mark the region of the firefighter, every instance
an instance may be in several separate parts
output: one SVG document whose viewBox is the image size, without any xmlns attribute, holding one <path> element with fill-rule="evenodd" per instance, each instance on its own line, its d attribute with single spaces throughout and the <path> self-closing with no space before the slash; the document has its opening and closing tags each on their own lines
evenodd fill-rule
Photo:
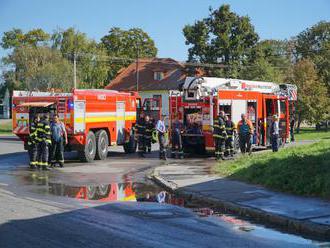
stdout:
<svg viewBox="0 0 330 248">
<path fill-rule="evenodd" d="M 38 124 L 37 127 L 38 149 L 38 162 L 37 164 L 38 168 L 42 168 L 44 170 L 48 170 L 49 149 L 49 147 L 51 143 L 51 133 L 49 121 L 49 115 L 44 115 L 42 119 Z"/>
<path fill-rule="evenodd" d="M 145 127 L 146 125 L 145 133 L 144 137 L 145 143 L 146 148 L 145 148 L 148 153 L 152 153 L 151 152 L 152 136 L 154 131 L 155 131 L 155 127 L 154 123 L 148 115 L 146 115 L 145 118 Z"/>
<path fill-rule="evenodd" d="M 183 124 L 179 121 L 177 117 L 176 117 L 174 122 L 172 123 L 171 134 L 171 141 L 172 145 L 171 152 L 171 157 L 174 158 L 178 158 L 182 159 L 184 155 L 183 150 L 182 139 L 181 134 L 183 131 Z"/>
<path fill-rule="evenodd" d="M 234 148 L 233 144 L 234 140 L 234 136 L 236 132 L 236 126 L 234 122 L 230 120 L 228 116 L 226 114 L 225 119 L 225 124 L 227 136 L 226 142 L 225 140 L 226 155 L 233 157 L 234 153 Z"/>
<path fill-rule="evenodd" d="M 137 140 L 138 144 L 138 153 L 140 157 L 144 157 L 144 154 L 146 150 L 145 141 L 145 135 L 146 127 L 144 115 L 145 114 L 141 113 L 140 117 L 135 126 L 135 136 Z"/>
<path fill-rule="evenodd" d="M 50 155 L 51 166 L 55 166 L 57 164 L 61 167 L 63 167 L 64 163 L 64 145 L 68 143 L 68 141 L 66 129 L 64 123 L 59 120 L 59 117 L 56 113 L 53 118 L 53 122 L 51 124 L 51 137 L 52 143 L 50 151 Z"/>
<path fill-rule="evenodd" d="M 243 155 L 244 154 L 245 154 L 247 151 L 250 156 L 251 152 L 251 144 L 252 146 L 251 139 L 254 130 L 252 122 L 249 120 L 245 114 L 241 114 L 241 119 L 238 124 L 237 129 L 239 136 L 240 149 Z"/>
<path fill-rule="evenodd" d="M 225 125 L 224 115 L 225 117 L 224 111 L 220 111 L 219 114 L 218 118 L 215 120 L 214 121 L 213 130 L 213 134 L 215 145 L 215 155 L 217 160 L 221 160 L 219 159 L 225 160 L 224 156 L 225 142 L 227 135 Z"/>
<path fill-rule="evenodd" d="M 278 152 L 279 146 L 279 123 L 277 115 L 274 115 L 272 119 L 271 128 L 271 135 L 272 151 L 274 152 Z"/>
<path fill-rule="evenodd" d="M 37 153 L 38 141 L 37 137 L 38 127 L 37 127 L 40 120 L 40 119 L 39 115 L 36 115 L 33 121 L 30 126 L 30 131 L 27 144 L 28 144 L 28 149 L 30 161 L 30 167 L 31 169 L 35 169 L 37 165 L 38 162 L 37 157 Z"/>
</svg>

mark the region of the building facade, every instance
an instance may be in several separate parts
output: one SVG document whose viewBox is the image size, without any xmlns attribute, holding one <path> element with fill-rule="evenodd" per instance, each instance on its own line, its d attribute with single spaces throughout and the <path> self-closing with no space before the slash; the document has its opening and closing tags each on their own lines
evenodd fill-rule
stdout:
<svg viewBox="0 0 330 248">
<path fill-rule="evenodd" d="M 143 100 L 147 98 L 161 98 L 162 106 L 162 114 L 169 116 L 169 90 L 177 90 L 182 83 L 183 85 L 186 75 L 186 71 L 184 65 L 170 58 L 151 58 L 149 59 L 139 59 L 138 63 L 132 63 L 126 68 L 120 70 L 115 79 L 112 80 L 110 84 L 105 87 L 107 89 L 123 91 L 138 91 Z M 138 75 L 138 81 L 137 78 L 137 73 Z"/>
</svg>

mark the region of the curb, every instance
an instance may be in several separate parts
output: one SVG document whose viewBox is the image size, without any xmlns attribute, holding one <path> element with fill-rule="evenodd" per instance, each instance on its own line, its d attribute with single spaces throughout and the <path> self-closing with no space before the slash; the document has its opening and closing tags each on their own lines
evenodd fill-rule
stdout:
<svg viewBox="0 0 330 248">
<path fill-rule="evenodd" d="M 155 174 L 155 169 L 150 176 L 154 182 L 171 192 L 178 194 L 178 195 L 190 200 L 197 200 L 208 204 L 220 209 L 234 213 L 243 217 L 250 217 L 259 222 L 269 223 L 286 229 L 291 232 L 311 236 L 315 236 L 323 239 L 325 238 L 330 239 L 330 226 L 314 223 L 308 220 L 300 220 L 287 217 L 268 212 L 250 207 L 244 206 L 233 202 L 221 200 L 211 197 L 207 197 L 197 192 L 180 189 L 177 186 L 174 182 L 168 181 L 159 175 Z"/>
</svg>

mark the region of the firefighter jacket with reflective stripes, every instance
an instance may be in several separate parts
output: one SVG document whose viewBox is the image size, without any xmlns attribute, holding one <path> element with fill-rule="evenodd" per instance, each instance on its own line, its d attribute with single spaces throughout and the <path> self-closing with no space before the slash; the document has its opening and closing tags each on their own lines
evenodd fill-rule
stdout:
<svg viewBox="0 0 330 248">
<path fill-rule="evenodd" d="M 144 119 L 142 118 L 140 118 L 137 122 L 134 128 L 137 136 L 139 137 L 142 136 L 142 138 L 145 134 L 146 128 L 146 124 Z"/>
<path fill-rule="evenodd" d="M 32 122 L 30 127 L 30 131 L 28 139 L 28 144 L 29 146 L 37 144 L 38 142 L 37 136 L 38 132 L 38 126 L 37 128 L 38 123 L 34 122 Z"/>
<path fill-rule="evenodd" d="M 233 121 L 229 120 L 228 119 L 225 123 L 226 131 L 228 138 L 233 137 L 233 135 L 236 130 L 236 126 Z"/>
<path fill-rule="evenodd" d="M 144 134 L 146 139 L 151 139 L 153 134 L 154 131 L 155 133 L 156 128 L 155 130 L 155 126 L 153 122 L 152 121 L 148 121 L 150 122 L 145 123 L 146 128 L 145 130 L 145 134 Z"/>
<path fill-rule="evenodd" d="M 37 124 L 37 139 L 39 142 L 44 141 L 47 143 L 51 144 L 51 134 L 50 125 L 48 121 L 42 121 Z"/>
<path fill-rule="evenodd" d="M 219 138 L 223 139 L 226 138 L 227 134 L 226 131 L 225 122 L 223 118 L 222 117 L 218 117 L 218 118 L 214 120 L 213 131 L 213 137 L 215 138 Z"/>
</svg>

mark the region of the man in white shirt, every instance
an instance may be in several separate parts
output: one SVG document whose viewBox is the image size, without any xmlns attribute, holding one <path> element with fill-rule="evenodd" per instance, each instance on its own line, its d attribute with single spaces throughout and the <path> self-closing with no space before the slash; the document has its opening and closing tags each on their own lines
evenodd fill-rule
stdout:
<svg viewBox="0 0 330 248">
<path fill-rule="evenodd" d="M 163 160 L 166 160 L 165 140 L 166 128 L 164 121 L 164 116 L 166 115 L 162 115 L 160 119 L 160 121 L 159 119 L 156 126 L 156 130 L 158 131 L 159 151 L 159 158 Z"/>
</svg>

